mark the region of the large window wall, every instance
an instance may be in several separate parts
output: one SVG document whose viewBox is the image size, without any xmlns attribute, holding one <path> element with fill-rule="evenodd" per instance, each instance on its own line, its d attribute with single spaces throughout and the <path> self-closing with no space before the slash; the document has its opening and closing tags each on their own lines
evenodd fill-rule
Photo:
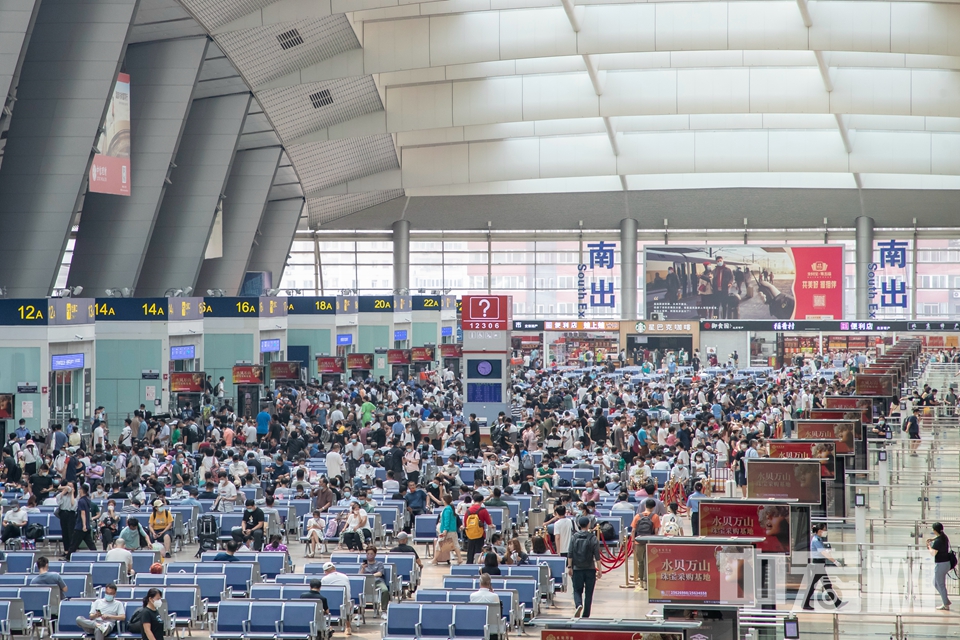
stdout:
<svg viewBox="0 0 960 640">
<path fill-rule="evenodd" d="M 579 264 L 590 264 L 589 245 L 601 242 L 614 244 L 614 267 L 592 273 L 614 289 L 614 306 L 588 306 L 586 318 L 609 319 L 621 317 L 620 290 L 621 257 L 618 232 L 570 232 L 466 233 L 414 231 L 410 234 L 410 293 L 448 292 L 460 296 L 467 294 L 505 293 L 513 296 L 515 318 L 577 318 Z M 393 292 L 392 241 L 389 233 L 320 234 L 302 233 L 293 244 L 280 288 L 309 295 L 334 295 L 344 290 L 357 290 L 361 295 Z M 903 244 L 905 267 L 887 266 L 878 270 L 878 285 L 905 292 L 906 306 L 881 307 L 877 317 L 885 319 L 943 319 L 960 317 L 960 238 L 935 237 L 954 233 L 947 230 L 923 230 L 914 239 L 913 230 L 905 232 L 877 230 L 873 261 L 881 263 L 880 245 L 893 240 Z M 854 230 L 768 231 L 756 232 L 697 232 L 641 233 L 638 245 L 638 317 L 645 317 L 643 285 L 644 275 L 643 254 L 646 246 L 679 245 L 720 245 L 741 244 L 773 245 L 798 244 L 838 244 L 844 246 L 844 317 L 856 318 Z"/>
</svg>

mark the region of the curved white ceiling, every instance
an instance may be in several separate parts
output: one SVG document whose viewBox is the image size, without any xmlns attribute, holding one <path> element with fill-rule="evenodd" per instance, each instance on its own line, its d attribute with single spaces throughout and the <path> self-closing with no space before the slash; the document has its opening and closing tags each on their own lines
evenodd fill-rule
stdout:
<svg viewBox="0 0 960 640">
<path fill-rule="evenodd" d="M 820 1 L 658 2 L 547 0 L 276 0 L 181 0 L 247 79 L 282 140 L 303 184 L 313 227 L 402 195 L 415 196 L 739 187 L 957 189 L 960 183 L 960 84 L 960 4 L 923 2 Z"/>
</svg>

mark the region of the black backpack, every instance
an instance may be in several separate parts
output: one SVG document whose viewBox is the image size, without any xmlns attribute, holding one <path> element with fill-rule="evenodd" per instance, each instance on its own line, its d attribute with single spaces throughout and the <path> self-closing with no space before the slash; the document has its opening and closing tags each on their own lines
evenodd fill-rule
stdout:
<svg viewBox="0 0 960 640">
<path fill-rule="evenodd" d="M 642 514 L 634 529 L 634 537 L 651 536 L 656 534 L 653 523 L 652 514 Z"/>
<path fill-rule="evenodd" d="M 601 521 L 599 524 L 599 529 L 604 541 L 609 542 L 617 540 L 617 534 L 615 529 L 613 525 L 608 521 Z"/>
<path fill-rule="evenodd" d="M 128 633 L 139 634 L 143 634 L 143 615 L 144 609 L 141 607 L 134 612 L 130 620 L 127 624 Z"/>
<path fill-rule="evenodd" d="M 578 531 L 572 538 L 569 547 L 568 555 L 570 559 L 572 567 L 576 569 L 591 568 L 594 566 L 594 546 L 597 542 L 595 534 L 591 531 Z"/>
</svg>

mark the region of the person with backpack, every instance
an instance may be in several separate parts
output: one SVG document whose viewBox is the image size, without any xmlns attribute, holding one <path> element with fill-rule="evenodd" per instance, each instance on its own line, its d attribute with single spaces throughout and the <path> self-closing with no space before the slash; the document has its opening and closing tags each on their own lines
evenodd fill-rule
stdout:
<svg viewBox="0 0 960 640">
<path fill-rule="evenodd" d="M 156 588 L 150 588 L 143 600 L 143 607 L 134 613 L 128 626 L 128 631 L 141 634 L 142 640 L 163 640 L 163 622 L 158 610 L 162 602 L 162 592 Z"/>
<path fill-rule="evenodd" d="M 467 564 L 473 564 L 477 554 L 482 551 L 486 535 L 486 527 L 493 527 L 492 518 L 483 504 L 484 497 L 479 492 L 474 492 L 471 497 L 473 504 L 467 509 L 464 519 L 464 534 L 467 540 Z"/>
<path fill-rule="evenodd" d="M 643 510 L 635 516 L 631 524 L 631 528 L 634 538 L 634 565 L 637 578 L 637 588 L 647 588 L 647 580 L 645 563 L 646 559 L 646 542 L 639 539 L 643 537 L 656 535 L 661 526 L 660 519 L 656 513 L 657 501 L 650 496 L 643 502 Z"/>
<path fill-rule="evenodd" d="M 576 521 L 579 529 L 572 537 L 567 558 L 567 564 L 568 574 L 572 577 L 574 603 L 576 607 L 575 618 L 590 617 L 592 603 L 596 582 L 602 576 L 602 570 L 599 563 L 600 557 L 600 546 L 596 535 L 591 528 L 591 522 L 589 518 L 582 516 Z"/>
<path fill-rule="evenodd" d="M 682 524 L 678 513 L 679 505 L 675 502 L 668 504 L 668 512 L 661 519 L 660 536 L 672 537 L 683 536 L 683 531 Z"/>
<path fill-rule="evenodd" d="M 936 522 L 932 526 L 935 537 L 926 542 L 928 550 L 934 558 L 935 565 L 934 580 L 934 586 L 941 599 L 941 604 L 936 610 L 949 611 L 951 603 L 947 592 L 946 583 L 947 574 L 957 566 L 957 557 L 955 552 L 951 550 L 948 537 L 944 533 L 943 524 Z"/>
</svg>

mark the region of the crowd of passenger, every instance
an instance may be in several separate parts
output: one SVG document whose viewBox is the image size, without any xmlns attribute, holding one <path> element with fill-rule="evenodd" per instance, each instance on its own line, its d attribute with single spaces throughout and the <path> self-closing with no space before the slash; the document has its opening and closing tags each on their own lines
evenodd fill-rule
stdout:
<svg viewBox="0 0 960 640">
<path fill-rule="evenodd" d="M 511 494 L 560 495 L 570 514 L 580 515 L 607 494 L 624 498 L 623 503 L 641 504 L 657 470 L 664 471 L 689 494 L 711 490 L 716 469 L 726 469 L 742 488 L 745 484 L 745 459 L 764 455 L 767 440 L 781 436 L 784 418 L 806 416 L 830 395 L 853 392 L 853 373 L 870 361 L 864 353 L 827 354 L 757 377 L 741 375 L 736 366 L 709 376 L 699 367 L 700 353 L 661 356 L 656 376 L 611 375 L 603 365 L 575 375 L 559 370 L 517 369 L 512 375 L 512 405 L 495 420 L 487 437 L 475 415 L 463 415 L 462 381 L 442 370 L 425 379 L 372 379 L 281 388 L 271 392 L 258 416 L 239 417 L 229 402 L 212 393 L 196 408 L 186 404 L 176 416 L 153 415 L 142 405 L 116 430 L 99 407 L 85 436 L 75 419 L 44 434 L 33 434 L 21 424 L 3 447 L 3 492 L 19 494 L 4 510 L 3 541 L 24 536 L 27 515 L 43 505 L 55 505 L 63 531 L 65 556 L 85 547 L 122 545 L 127 551 L 156 547 L 171 556 L 173 517 L 167 505 L 213 500 L 215 511 L 246 510 L 237 545 L 254 549 L 281 549 L 284 539 L 268 540 L 264 521 L 278 499 L 311 499 L 313 508 L 308 528 L 308 556 L 315 556 L 332 506 L 350 507 L 339 523 L 344 546 L 362 550 L 371 538 L 365 515 L 382 499 L 403 499 L 410 516 L 450 508 L 454 517 L 441 518 L 440 539 L 463 536 L 464 520 L 479 503 L 495 504 Z M 557 469 L 564 464 L 601 470 L 584 489 L 574 493 L 558 478 Z M 953 390 L 939 398 L 935 389 L 918 389 L 915 404 L 957 403 Z M 467 489 L 459 475 L 462 464 L 479 465 L 482 471 Z M 253 484 L 265 488 L 264 499 L 250 504 L 240 490 Z M 325 459 L 326 475 L 311 472 L 308 459 Z M 512 540 L 504 540 L 497 548 L 502 561 Z M 467 561 L 484 550 L 466 545 Z M 823 363 L 840 360 L 845 366 L 827 369 Z M 955 352 L 935 356 L 952 361 Z M 653 484 L 653 497 L 664 487 Z"/>
</svg>

